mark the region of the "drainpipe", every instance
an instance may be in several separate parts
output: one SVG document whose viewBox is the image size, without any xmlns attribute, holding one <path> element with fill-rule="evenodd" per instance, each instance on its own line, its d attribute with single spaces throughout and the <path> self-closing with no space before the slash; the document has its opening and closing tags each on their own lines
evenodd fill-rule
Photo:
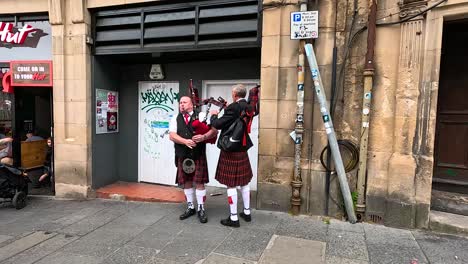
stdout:
<svg viewBox="0 0 468 264">
<path fill-rule="evenodd" d="M 291 183 L 292 187 L 291 208 L 292 215 L 298 215 L 300 211 L 301 202 L 301 198 L 300 193 L 302 185 L 301 170 L 301 153 L 304 129 L 304 122 L 303 118 L 304 110 L 304 80 L 305 72 L 304 65 L 305 61 L 304 50 L 305 40 L 300 40 L 298 50 L 299 52 L 297 69 L 298 75 L 297 98 L 296 118 L 295 131 L 295 150 L 294 173 L 294 178 Z M 307 0 L 300 0 L 300 11 L 307 11 Z"/>
<path fill-rule="evenodd" d="M 366 61 L 364 71 L 364 91 L 362 113 L 362 122 L 360 144 L 359 171 L 358 169 L 357 189 L 358 195 L 356 208 L 358 215 L 362 220 L 365 212 L 365 199 L 366 183 L 367 165 L 368 143 L 368 136 L 370 116 L 371 103 L 373 83 L 373 78 L 375 69 L 374 62 L 374 50 L 376 35 L 376 19 L 377 5 L 376 0 L 372 0 L 368 21 L 368 29 L 367 46 Z"/>
</svg>

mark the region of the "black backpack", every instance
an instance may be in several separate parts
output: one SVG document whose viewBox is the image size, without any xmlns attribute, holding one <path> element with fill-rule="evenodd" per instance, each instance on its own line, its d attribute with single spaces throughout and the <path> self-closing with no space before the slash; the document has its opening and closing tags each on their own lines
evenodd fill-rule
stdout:
<svg viewBox="0 0 468 264">
<path fill-rule="evenodd" d="M 248 134 L 249 133 L 246 120 L 248 118 L 252 118 L 251 114 L 247 114 L 244 110 L 239 117 L 230 125 L 228 129 L 222 132 L 218 140 L 217 146 L 222 150 L 229 152 L 237 152 L 246 151 L 253 146 L 253 144 Z"/>
</svg>

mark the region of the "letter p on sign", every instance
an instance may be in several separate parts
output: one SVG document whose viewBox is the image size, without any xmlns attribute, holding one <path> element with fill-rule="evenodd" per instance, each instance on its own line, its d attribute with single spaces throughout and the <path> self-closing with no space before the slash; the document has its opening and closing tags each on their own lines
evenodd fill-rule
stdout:
<svg viewBox="0 0 468 264">
<path fill-rule="evenodd" d="M 294 14 L 293 17 L 293 21 L 296 22 L 300 22 L 301 20 L 301 14 Z"/>
</svg>

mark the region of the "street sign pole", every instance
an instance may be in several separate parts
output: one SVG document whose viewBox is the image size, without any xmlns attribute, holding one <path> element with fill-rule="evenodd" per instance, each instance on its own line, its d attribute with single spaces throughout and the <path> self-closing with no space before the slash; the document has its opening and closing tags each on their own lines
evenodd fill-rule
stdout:
<svg viewBox="0 0 468 264">
<path fill-rule="evenodd" d="M 322 89 L 323 85 L 312 44 L 305 44 L 305 51 L 309 64 L 315 89 L 316 95 L 320 105 L 320 109 L 322 116 L 332 155 L 335 166 L 337 172 L 341 190 L 349 222 L 354 224 L 357 221 L 351 195 L 343 163 L 339 149 L 331 117 L 329 113 L 329 108 L 326 99 L 325 93 Z"/>
</svg>

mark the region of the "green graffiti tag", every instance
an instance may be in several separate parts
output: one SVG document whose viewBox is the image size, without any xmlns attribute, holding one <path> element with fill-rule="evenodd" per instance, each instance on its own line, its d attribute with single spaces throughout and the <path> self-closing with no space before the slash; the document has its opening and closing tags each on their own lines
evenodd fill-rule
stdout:
<svg viewBox="0 0 468 264">
<path fill-rule="evenodd" d="M 172 106 L 176 100 L 177 102 L 179 98 L 179 93 L 173 91 L 171 87 L 168 92 L 167 89 L 160 89 L 165 87 L 158 85 L 156 85 L 149 89 L 144 92 L 141 92 L 142 103 L 148 104 L 141 108 L 141 110 L 146 110 L 147 113 L 154 109 L 161 109 L 167 112 L 174 110 Z"/>
</svg>

